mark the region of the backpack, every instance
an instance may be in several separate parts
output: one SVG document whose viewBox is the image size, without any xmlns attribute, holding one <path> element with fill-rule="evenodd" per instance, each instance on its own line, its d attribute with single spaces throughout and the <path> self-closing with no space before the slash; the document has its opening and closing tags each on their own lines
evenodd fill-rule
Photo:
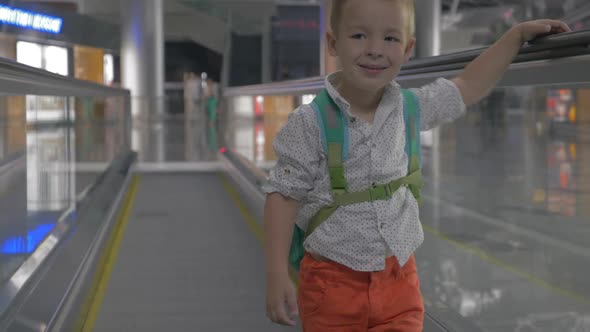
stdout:
<svg viewBox="0 0 590 332">
<path fill-rule="evenodd" d="M 408 186 L 416 200 L 420 203 L 420 194 L 423 184 L 421 170 L 420 139 L 420 115 L 418 102 L 415 95 L 409 90 L 402 88 L 404 118 L 406 129 L 406 151 L 409 161 L 407 176 L 381 185 L 377 185 L 365 190 L 356 192 L 348 192 L 344 172 L 343 161 L 347 158 L 349 138 L 348 124 L 339 108 L 332 99 L 325 88 L 314 99 L 311 104 L 316 115 L 322 138 L 322 144 L 327 156 L 327 161 L 333 199 L 333 203 L 320 209 L 311 219 L 306 230 L 302 230 L 299 226 L 295 225 L 289 253 L 289 263 L 295 272 L 299 272 L 300 263 L 305 253 L 303 245 L 305 240 L 319 225 L 330 217 L 340 206 L 363 202 L 388 199 L 402 186 Z"/>
</svg>

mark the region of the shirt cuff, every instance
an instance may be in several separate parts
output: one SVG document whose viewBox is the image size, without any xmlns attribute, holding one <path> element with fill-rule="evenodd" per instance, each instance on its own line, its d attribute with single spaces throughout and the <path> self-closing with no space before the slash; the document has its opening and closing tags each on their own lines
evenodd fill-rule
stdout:
<svg viewBox="0 0 590 332">
<path fill-rule="evenodd" d="M 455 114 L 455 118 L 456 118 L 460 117 L 466 113 L 467 108 L 464 102 L 461 92 L 456 84 L 451 80 L 444 78 L 439 78 L 438 81 L 442 84 L 446 84 L 449 88 L 449 90 L 453 92 L 452 94 L 455 98 L 455 104 L 459 106 L 457 109 L 457 113 Z"/>
<path fill-rule="evenodd" d="M 291 187 L 286 184 L 279 181 L 273 180 L 270 176 L 262 186 L 263 193 L 267 195 L 273 193 L 279 193 L 283 196 L 293 199 L 297 201 L 301 201 L 305 197 L 305 193 L 300 190 Z"/>
</svg>

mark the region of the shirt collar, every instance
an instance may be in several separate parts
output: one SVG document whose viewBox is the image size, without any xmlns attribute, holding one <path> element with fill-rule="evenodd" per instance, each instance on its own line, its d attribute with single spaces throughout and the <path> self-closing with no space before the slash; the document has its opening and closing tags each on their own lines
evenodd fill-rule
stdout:
<svg viewBox="0 0 590 332">
<path fill-rule="evenodd" d="M 349 117 L 353 117 L 350 111 L 350 103 L 343 98 L 335 87 L 335 83 L 341 78 L 342 72 L 341 70 L 327 75 L 324 80 L 326 89 L 328 93 L 333 100 L 343 113 Z M 399 83 L 392 81 L 386 86 L 384 94 L 378 108 L 382 107 L 383 101 L 391 101 L 393 97 L 397 94 L 399 94 L 400 88 Z M 386 107 L 386 111 L 391 111 L 393 107 Z"/>
</svg>

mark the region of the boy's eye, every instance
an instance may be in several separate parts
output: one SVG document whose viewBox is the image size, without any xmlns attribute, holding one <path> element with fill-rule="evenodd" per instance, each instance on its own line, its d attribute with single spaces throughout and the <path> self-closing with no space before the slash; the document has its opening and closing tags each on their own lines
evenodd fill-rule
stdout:
<svg viewBox="0 0 590 332">
<path fill-rule="evenodd" d="M 385 40 L 389 42 L 400 42 L 400 39 L 396 37 L 390 36 L 388 37 L 386 37 Z"/>
<path fill-rule="evenodd" d="M 365 34 L 359 33 L 357 34 L 355 34 L 351 36 L 351 38 L 356 39 L 361 39 L 366 38 Z"/>
</svg>

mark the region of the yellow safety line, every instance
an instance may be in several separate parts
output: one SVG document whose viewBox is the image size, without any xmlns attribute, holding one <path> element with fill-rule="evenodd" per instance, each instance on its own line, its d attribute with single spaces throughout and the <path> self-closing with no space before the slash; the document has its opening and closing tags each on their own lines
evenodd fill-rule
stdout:
<svg viewBox="0 0 590 332">
<path fill-rule="evenodd" d="M 540 286 L 553 291 L 582 303 L 586 304 L 590 304 L 590 300 L 585 297 L 568 290 L 552 285 L 546 281 L 536 277 L 496 258 L 487 254 L 481 250 L 464 243 L 452 239 L 435 229 L 427 225 L 423 225 L 423 229 L 429 233 L 452 244 L 466 252 L 474 255 L 489 263 L 499 266 L 528 280 Z M 238 207 L 252 232 L 254 233 L 261 243 L 263 243 L 263 230 L 259 225 L 255 218 L 241 200 L 239 195 L 229 182 L 225 176 L 220 175 L 222 183 L 232 200 Z M 291 269 L 290 274 L 291 278 L 297 285 L 297 273 Z"/>
<path fill-rule="evenodd" d="M 91 296 L 86 305 L 89 307 L 85 316 L 83 311 L 75 330 L 82 332 L 89 332 L 94 329 L 100 308 L 104 298 L 107 286 L 109 282 L 112 270 L 118 254 L 121 242 L 125 232 L 128 221 L 135 200 L 140 178 L 136 174 L 132 179 L 129 190 L 126 196 L 112 233 L 105 248 L 105 252 L 100 261 L 94 282 L 93 281 L 95 292 L 90 292 Z"/>
<path fill-rule="evenodd" d="M 238 208 L 241 214 L 244 218 L 247 224 L 256 237 L 262 245 L 264 242 L 264 233 L 263 229 L 259 226 L 257 221 L 255 217 L 251 214 L 249 210 L 241 200 L 239 195 L 224 175 L 220 174 L 219 176 L 223 186 L 234 203 Z"/>
<path fill-rule="evenodd" d="M 221 181 L 223 186 L 233 202 L 238 208 L 242 216 L 246 222 L 252 233 L 254 234 L 261 244 L 264 244 L 264 231 L 256 219 L 242 201 L 239 195 L 224 175 L 220 174 L 219 177 Z M 298 280 L 297 274 L 294 270 L 290 269 L 289 273 L 292 280 L 297 286 Z"/>
</svg>

